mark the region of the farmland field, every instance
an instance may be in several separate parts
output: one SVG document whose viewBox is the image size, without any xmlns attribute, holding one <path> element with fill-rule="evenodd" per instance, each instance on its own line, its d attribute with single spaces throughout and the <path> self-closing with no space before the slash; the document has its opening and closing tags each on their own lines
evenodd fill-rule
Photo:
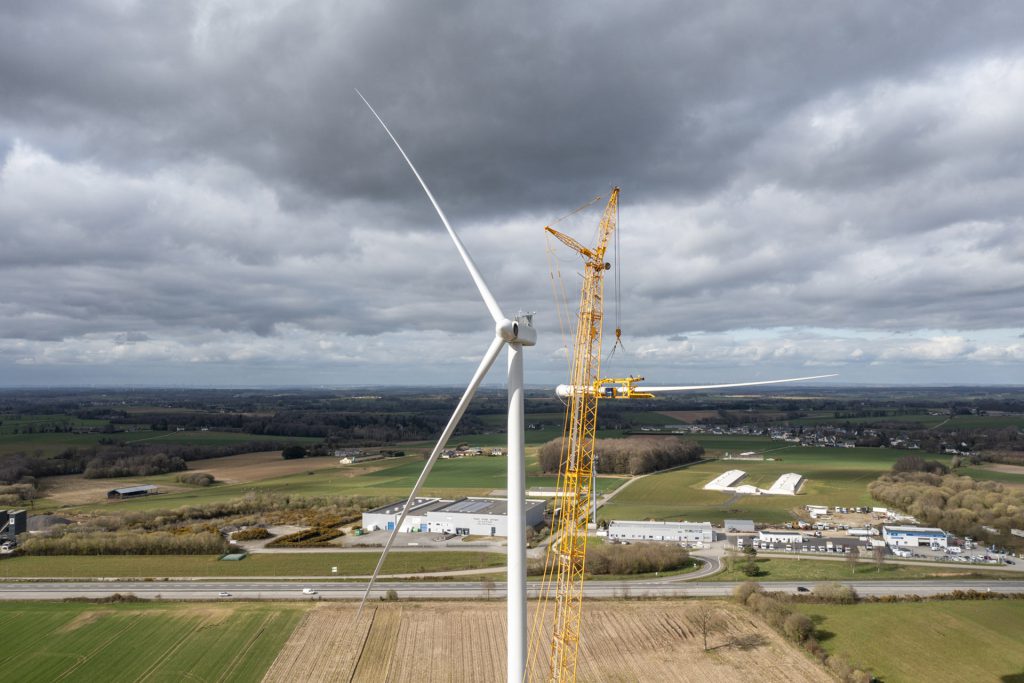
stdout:
<svg viewBox="0 0 1024 683">
<path fill-rule="evenodd" d="M 1015 469 L 1010 465 L 984 465 L 959 468 L 955 471 L 956 474 L 969 476 L 977 480 L 989 480 L 1008 485 L 1015 486 L 1024 486 L 1024 468 L 1019 467 Z"/>
<path fill-rule="evenodd" d="M 887 683 L 929 683 L 933 681 L 1021 681 L 1024 668 L 1024 600 L 992 600 L 878 604 L 834 605 L 793 605 L 816 621 L 819 640 L 828 652 L 840 654 L 856 667 L 868 669 Z"/>
<path fill-rule="evenodd" d="M 100 439 L 111 439 L 120 443 L 165 443 L 179 445 L 220 446 L 258 441 L 272 440 L 284 443 L 311 444 L 319 442 L 323 439 L 306 437 L 268 437 L 238 432 L 197 431 L 169 432 L 148 430 L 107 434 L 97 432 L 77 434 L 72 433 L 49 432 L 26 434 L 14 434 L 9 431 L 0 431 L 0 455 L 18 452 L 33 454 L 38 452 L 46 456 L 55 456 L 70 447 L 83 447 L 98 446 Z M 0 430 L 7 428 L 6 418 Z M 82 420 L 75 422 L 88 422 Z"/>
<path fill-rule="evenodd" d="M 123 511 L 165 509 L 235 500 L 252 491 L 288 495 L 293 497 L 350 496 L 396 499 L 407 495 L 422 470 L 425 461 L 418 455 L 407 456 L 369 462 L 359 465 L 338 465 L 335 458 L 302 459 L 297 473 L 265 479 L 182 490 L 110 503 L 100 502 L 79 509 L 96 509 Z M 506 487 L 506 461 L 504 457 L 478 457 L 437 461 L 422 491 L 422 495 L 453 496 L 484 495 Z M 557 477 L 537 474 L 536 455 L 527 455 L 527 487 L 554 487 Z M 612 491 L 624 482 L 622 478 L 598 477 L 598 489 L 602 492 Z M 130 478 L 131 482 L 166 484 L 174 481 L 176 473 L 145 478 Z M 109 488 L 126 485 L 129 480 L 108 479 Z M 54 501 L 37 501 L 37 508 L 55 507 Z M 205 471 L 202 467 L 193 468 L 190 462 L 190 469 Z M 247 454 L 233 458 L 249 458 Z"/>
<path fill-rule="evenodd" d="M 380 552 L 292 553 L 254 553 L 242 561 L 221 561 L 215 556 L 158 555 L 62 556 L 22 556 L 0 560 L 0 579 L 30 577 L 83 578 L 116 577 L 124 578 L 175 577 L 248 577 L 331 576 L 331 567 L 337 566 L 339 575 L 371 575 Z M 390 574 L 472 569 L 505 566 L 504 553 L 469 551 L 394 550 L 389 554 L 382 570 L 382 574 Z"/>
<path fill-rule="evenodd" d="M 131 603 L 106 605 L 62 603 L 7 603 L 0 605 L 0 625 L 5 635 L 0 665 L 5 681 L 179 681 L 183 680 L 254 681 L 260 679 L 300 619 L 305 605 L 224 603 L 197 605 Z"/>
<path fill-rule="evenodd" d="M 905 453 L 899 450 L 862 448 L 849 449 L 811 448 L 788 445 L 762 437 L 720 437 L 700 435 L 696 439 L 710 453 L 752 451 L 763 452 L 775 461 L 715 461 L 698 464 L 688 468 L 648 476 L 633 483 L 601 510 L 601 516 L 607 519 L 708 520 L 717 523 L 726 518 L 744 518 L 767 523 L 787 521 L 793 518 L 792 510 L 807 504 L 847 505 L 868 505 L 873 502 L 867 492 L 867 484 L 891 468 L 892 463 Z M 795 471 L 807 479 L 797 496 L 736 496 L 730 492 L 706 491 L 703 485 L 729 469 L 739 469 L 748 473 L 743 482 L 766 488 L 781 474 Z"/>
<path fill-rule="evenodd" d="M 372 605 L 357 622 L 355 605 L 320 604 L 310 609 L 267 673 L 266 681 L 394 680 L 399 681 L 493 681 L 505 678 L 505 608 L 502 602 L 480 602 L 468 610 L 466 603 L 405 603 Z M 719 602 L 646 601 L 642 602 L 589 602 L 584 608 L 584 633 L 579 659 L 578 681 L 643 681 L 720 682 L 743 680 L 791 682 L 832 680 L 818 665 L 747 613 L 732 605 Z M 710 652 L 703 652 L 702 640 L 692 616 L 696 604 L 713 604 L 726 626 L 709 637 Z M 540 645 L 530 679 L 543 680 L 548 628 L 533 640 Z"/>
</svg>

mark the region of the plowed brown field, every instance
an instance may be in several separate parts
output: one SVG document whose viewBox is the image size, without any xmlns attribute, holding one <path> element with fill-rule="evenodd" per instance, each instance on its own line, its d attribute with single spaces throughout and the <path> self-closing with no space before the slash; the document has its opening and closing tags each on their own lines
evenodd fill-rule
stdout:
<svg viewBox="0 0 1024 683">
<path fill-rule="evenodd" d="M 503 602 L 380 604 L 368 606 L 357 622 L 355 606 L 322 604 L 310 611 L 281 651 L 264 681 L 457 681 L 472 682 L 505 680 L 505 611 Z M 713 683 L 722 682 L 824 682 L 833 680 L 819 665 L 745 611 L 725 602 L 713 602 L 723 625 L 709 637 L 710 652 L 703 652 L 702 636 L 693 618 L 694 602 L 676 601 L 591 602 L 585 609 L 585 635 L 580 654 L 578 680 L 599 682 L 638 681 Z M 531 669 L 531 679 L 544 680 L 546 663 L 538 661 Z M 539 641 L 547 643 L 548 632 Z"/>
</svg>

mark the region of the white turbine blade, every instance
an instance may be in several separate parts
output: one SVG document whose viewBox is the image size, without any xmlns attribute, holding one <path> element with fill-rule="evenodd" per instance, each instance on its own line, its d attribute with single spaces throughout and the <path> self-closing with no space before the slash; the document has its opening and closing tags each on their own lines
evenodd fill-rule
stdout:
<svg viewBox="0 0 1024 683">
<path fill-rule="evenodd" d="M 448 232 L 473 279 L 484 302 L 496 323 L 503 321 L 505 317 L 472 259 L 427 185 L 395 137 L 385 123 L 362 94 L 356 89 L 357 93 L 384 129 L 394 143 L 419 182 Z"/>
<path fill-rule="evenodd" d="M 369 582 L 360 605 L 359 614 L 377 578 L 388 553 L 408 514 L 413 503 L 426 479 L 484 377 L 495 361 L 505 342 L 501 337 L 495 337 L 472 378 L 411 491 L 404 508 L 387 542 Z"/>
<path fill-rule="evenodd" d="M 837 374 L 829 374 L 825 375 L 751 382 L 707 385 L 696 385 L 655 387 L 637 386 L 633 387 L 635 391 L 654 393 L 661 392 L 688 391 L 751 386 L 775 384 L 812 380 L 837 376 Z"/>
</svg>

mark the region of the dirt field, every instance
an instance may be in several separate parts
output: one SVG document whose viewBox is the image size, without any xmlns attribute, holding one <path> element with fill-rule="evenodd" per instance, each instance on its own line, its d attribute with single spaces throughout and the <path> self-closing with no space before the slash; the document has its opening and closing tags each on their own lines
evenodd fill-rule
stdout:
<svg viewBox="0 0 1024 683">
<path fill-rule="evenodd" d="M 505 607 L 501 601 L 485 602 L 370 604 L 357 623 L 354 605 L 319 605 L 305 616 L 268 671 L 264 681 L 460 681 L 473 682 L 505 679 Z M 679 601 L 592 602 L 586 607 L 578 677 L 580 681 L 622 682 L 639 680 L 713 683 L 737 681 L 823 682 L 832 680 L 816 663 L 740 608 L 723 602 L 714 602 L 724 626 L 709 637 L 710 652 L 703 652 L 701 635 L 692 619 L 692 611 L 698 603 Z M 531 679 L 544 680 L 546 661 L 531 666 Z M 542 648 L 540 659 L 546 659 L 546 648 Z M 546 633 L 539 642 L 548 642 Z"/>
<path fill-rule="evenodd" d="M 341 468 L 345 477 L 355 477 L 385 468 L 389 465 L 376 460 L 361 464 L 340 466 L 336 457 L 305 458 L 292 460 L 283 460 L 279 451 L 248 453 L 225 457 L 188 461 L 188 471 L 211 473 L 218 482 L 229 484 L 245 483 L 328 468 Z M 136 481 L 121 479 L 116 480 L 86 479 L 81 475 L 62 475 L 42 478 L 41 485 L 46 495 L 62 505 L 85 505 L 104 501 L 109 490 L 114 488 L 154 482 L 142 477 Z M 188 487 L 160 482 L 161 493 L 168 493 L 187 490 Z"/>
<path fill-rule="evenodd" d="M 1024 466 L 1005 464 L 989 464 L 984 466 L 984 469 L 1003 473 L 1024 475 Z"/>
<path fill-rule="evenodd" d="M 141 484 L 152 483 L 142 478 L 137 481 L 128 481 L 121 479 L 114 481 L 103 479 L 87 479 L 80 475 L 61 475 L 41 478 L 40 483 L 45 496 L 51 498 L 62 505 L 82 505 L 106 501 L 107 492 L 113 489 Z M 184 490 L 182 486 L 160 484 L 160 492 L 165 493 Z"/>
<path fill-rule="evenodd" d="M 227 483 L 243 483 L 339 466 L 338 459 L 333 457 L 304 458 L 284 461 L 280 451 L 264 452 L 248 453 L 231 456 L 190 461 L 188 465 L 189 471 L 211 473 L 217 481 Z"/>
</svg>

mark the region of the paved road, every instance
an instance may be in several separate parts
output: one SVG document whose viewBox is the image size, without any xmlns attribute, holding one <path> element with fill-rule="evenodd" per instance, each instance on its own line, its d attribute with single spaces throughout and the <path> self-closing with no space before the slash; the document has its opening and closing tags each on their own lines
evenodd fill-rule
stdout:
<svg viewBox="0 0 1024 683">
<path fill-rule="evenodd" d="M 43 582 L 0 584 L 0 600 L 57 600 L 72 597 L 99 598 L 118 593 L 130 593 L 143 598 L 162 598 L 178 600 L 215 600 L 219 591 L 230 592 L 233 598 L 274 600 L 359 599 L 365 587 L 363 583 L 258 581 L 207 580 L 203 581 Z M 738 583 L 734 582 L 688 582 L 671 577 L 641 581 L 592 581 L 585 584 L 585 595 L 596 598 L 714 596 L 728 596 Z M 927 596 L 961 590 L 1024 593 L 1024 581 L 988 580 L 943 580 L 939 581 L 871 581 L 841 582 L 854 587 L 860 595 L 912 595 Z M 383 597 L 388 590 L 395 590 L 402 599 L 417 598 L 484 598 L 488 593 L 480 582 L 427 582 L 385 581 L 375 585 L 371 598 Z M 798 587 L 814 588 L 815 582 L 762 582 L 766 590 L 796 593 Z M 499 600 L 505 597 L 504 584 L 496 582 L 489 596 Z M 531 582 L 527 588 L 533 598 L 540 588 L 539 582 Z M 302 587 L 315 589 L 318 594 L 311 596 L 301 594 Z"/>
</svg>

